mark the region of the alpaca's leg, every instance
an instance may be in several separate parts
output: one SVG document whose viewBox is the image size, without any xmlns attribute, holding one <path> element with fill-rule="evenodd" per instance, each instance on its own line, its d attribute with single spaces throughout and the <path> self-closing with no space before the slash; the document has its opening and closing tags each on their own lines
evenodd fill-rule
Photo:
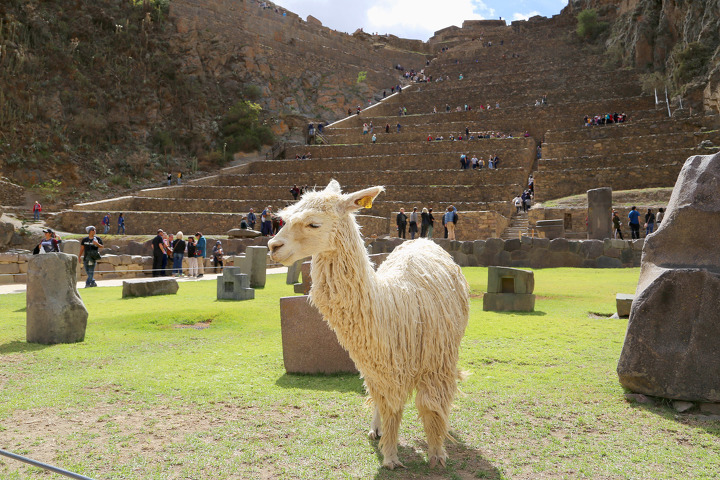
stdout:
<svg viewBox="0 0 720 480">
<path fill-rule="evenodd" d="M 423 423 L 428 443 L 428 458 L 431 469 L 438 464 L 445 466 L 447 457 L 448 457 L 443 445 L 444 440 L 448 433 L 448 422 L 449 412 L 457 386 L 454 380 L 446 382 L 435 378 L 436 382 L 430 389 L 425 385 L 419 386 L 416 397 L 416 406 Z"/>
<path fill-rule="evenodd" d="M 381 418 L 379 409 L 378 409 L 377 404 L 374 408 L 373 417 L 371 422 L 370 429 L 368 435 L 370 439 L 374 440 L 378 438 L 382 437 L 381 422 Z"/>
<path fill-rule="evenodd" d="M 383 434 L 379 444 L 383 457 L 383 466 L 392 470 L 396 467 L 405 467 L 399 460 L 397 453 L 397 447 L 399 432 L 399 428 L 402 416 L 403 408 L 402 404 L 399 408 L 394 408 L 382 401 L 376 404 L 382 419 Z"/>
</svg>

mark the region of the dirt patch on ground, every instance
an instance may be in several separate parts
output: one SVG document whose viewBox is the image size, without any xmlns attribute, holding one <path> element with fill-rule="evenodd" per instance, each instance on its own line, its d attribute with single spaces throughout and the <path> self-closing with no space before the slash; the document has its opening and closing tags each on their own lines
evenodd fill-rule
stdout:
<svg viewBox="0 0 720 480">
<path fill-rule="evenodd" d="M 213 319 L 209 319 L 207 320 L 201 321 L 194 324 L 177 324 L 173 325 L 173 328 L 180 329 L 192 329 L 201 330 L 209 328 Z"/>
</svg>

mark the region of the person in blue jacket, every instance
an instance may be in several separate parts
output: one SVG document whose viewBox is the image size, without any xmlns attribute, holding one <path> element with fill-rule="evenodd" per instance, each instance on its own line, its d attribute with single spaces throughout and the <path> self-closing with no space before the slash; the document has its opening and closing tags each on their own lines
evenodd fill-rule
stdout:
<svg viewBox="0 0 720 480">
<path fill-rule="evenodd" d="M 629 220 L 629 224 L 631 231 L 631 239 L 640 239 L 639 227 L 640 229 L 639 218 L 639 213 L 636 208 L 636 206 L 632 206 L 631 210 L 628 215 Z"/>
<path fill-rule="evenodd" d="M 206 240 L 201 232 L 196 232 L 195 236 L 196 238 L 196 256 L 198 259 L 198 278 L 203 277 L 204 273 L 204 262 L 206 254 Z"/>
</svg>

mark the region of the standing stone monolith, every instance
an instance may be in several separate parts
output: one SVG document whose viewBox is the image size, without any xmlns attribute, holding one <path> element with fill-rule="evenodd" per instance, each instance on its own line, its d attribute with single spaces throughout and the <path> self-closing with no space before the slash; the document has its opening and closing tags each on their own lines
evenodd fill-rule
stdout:
<svg viewBox="0 0 720 480">
<path fill-rule="evenodd" d="M 240 268 L 241 273 L 246 274 L 250 276 L 250 288 L 264 288 L 266 281 L 267 258 L 268 250 L 267 246 L 248 246 L 244 257 L 240 257 L 239 265 L 234 265 Z"/>
<path fill-rule="evenodd" d="M 587 238 L 601 240 L 612 237 L 612 189 L 608 187 L 587 190 L 588 207 L 587 218 Z"/>
<path fill-rule="evenodd" d="M 720 356 L 717 352 L 717 343 L 720 336 L 720 316 L 718 309 L 720 298 L 720 257 L 717 244 L 720 233 L 720 196 L 717 189 L 720 184 L 720 153 L 712 156 L 695 156 L 688 159 L 682 169 L 672 193 L 664 219 L 656 232 L 646 237 L 643 249 L 640 275 L 635 299 L 632 304 L 626 337 L 617 368 L 620 384 L 634 392 L 678 400 L 713 402 L 720 402 Z"/>
<path fill-rule="evenodd" d="M 31 343 L 51 344 L 80 342 L 84 340 L 88 316 L 88 312 L 77 290 L 76 277 L 78 266 L 78 260 L 76 256 L 63 253 L 51 253 L 32 256 L 28 264 L 26 302 L 26 340 Z"/>
</svg>

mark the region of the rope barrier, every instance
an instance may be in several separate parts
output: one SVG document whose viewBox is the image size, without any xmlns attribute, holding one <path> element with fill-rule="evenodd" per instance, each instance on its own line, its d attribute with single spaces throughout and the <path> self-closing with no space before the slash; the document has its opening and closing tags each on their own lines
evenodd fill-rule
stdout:
<svg viewBox="0 0 720 480">
<path fill-rule="evenodd" d="M 67 477 L 79 480 L 94 480 L 91 478 L 78 474 L 47 464 L 25 457 L 0 449 L 0 455 L 32 465 Z"/>
</svg>

